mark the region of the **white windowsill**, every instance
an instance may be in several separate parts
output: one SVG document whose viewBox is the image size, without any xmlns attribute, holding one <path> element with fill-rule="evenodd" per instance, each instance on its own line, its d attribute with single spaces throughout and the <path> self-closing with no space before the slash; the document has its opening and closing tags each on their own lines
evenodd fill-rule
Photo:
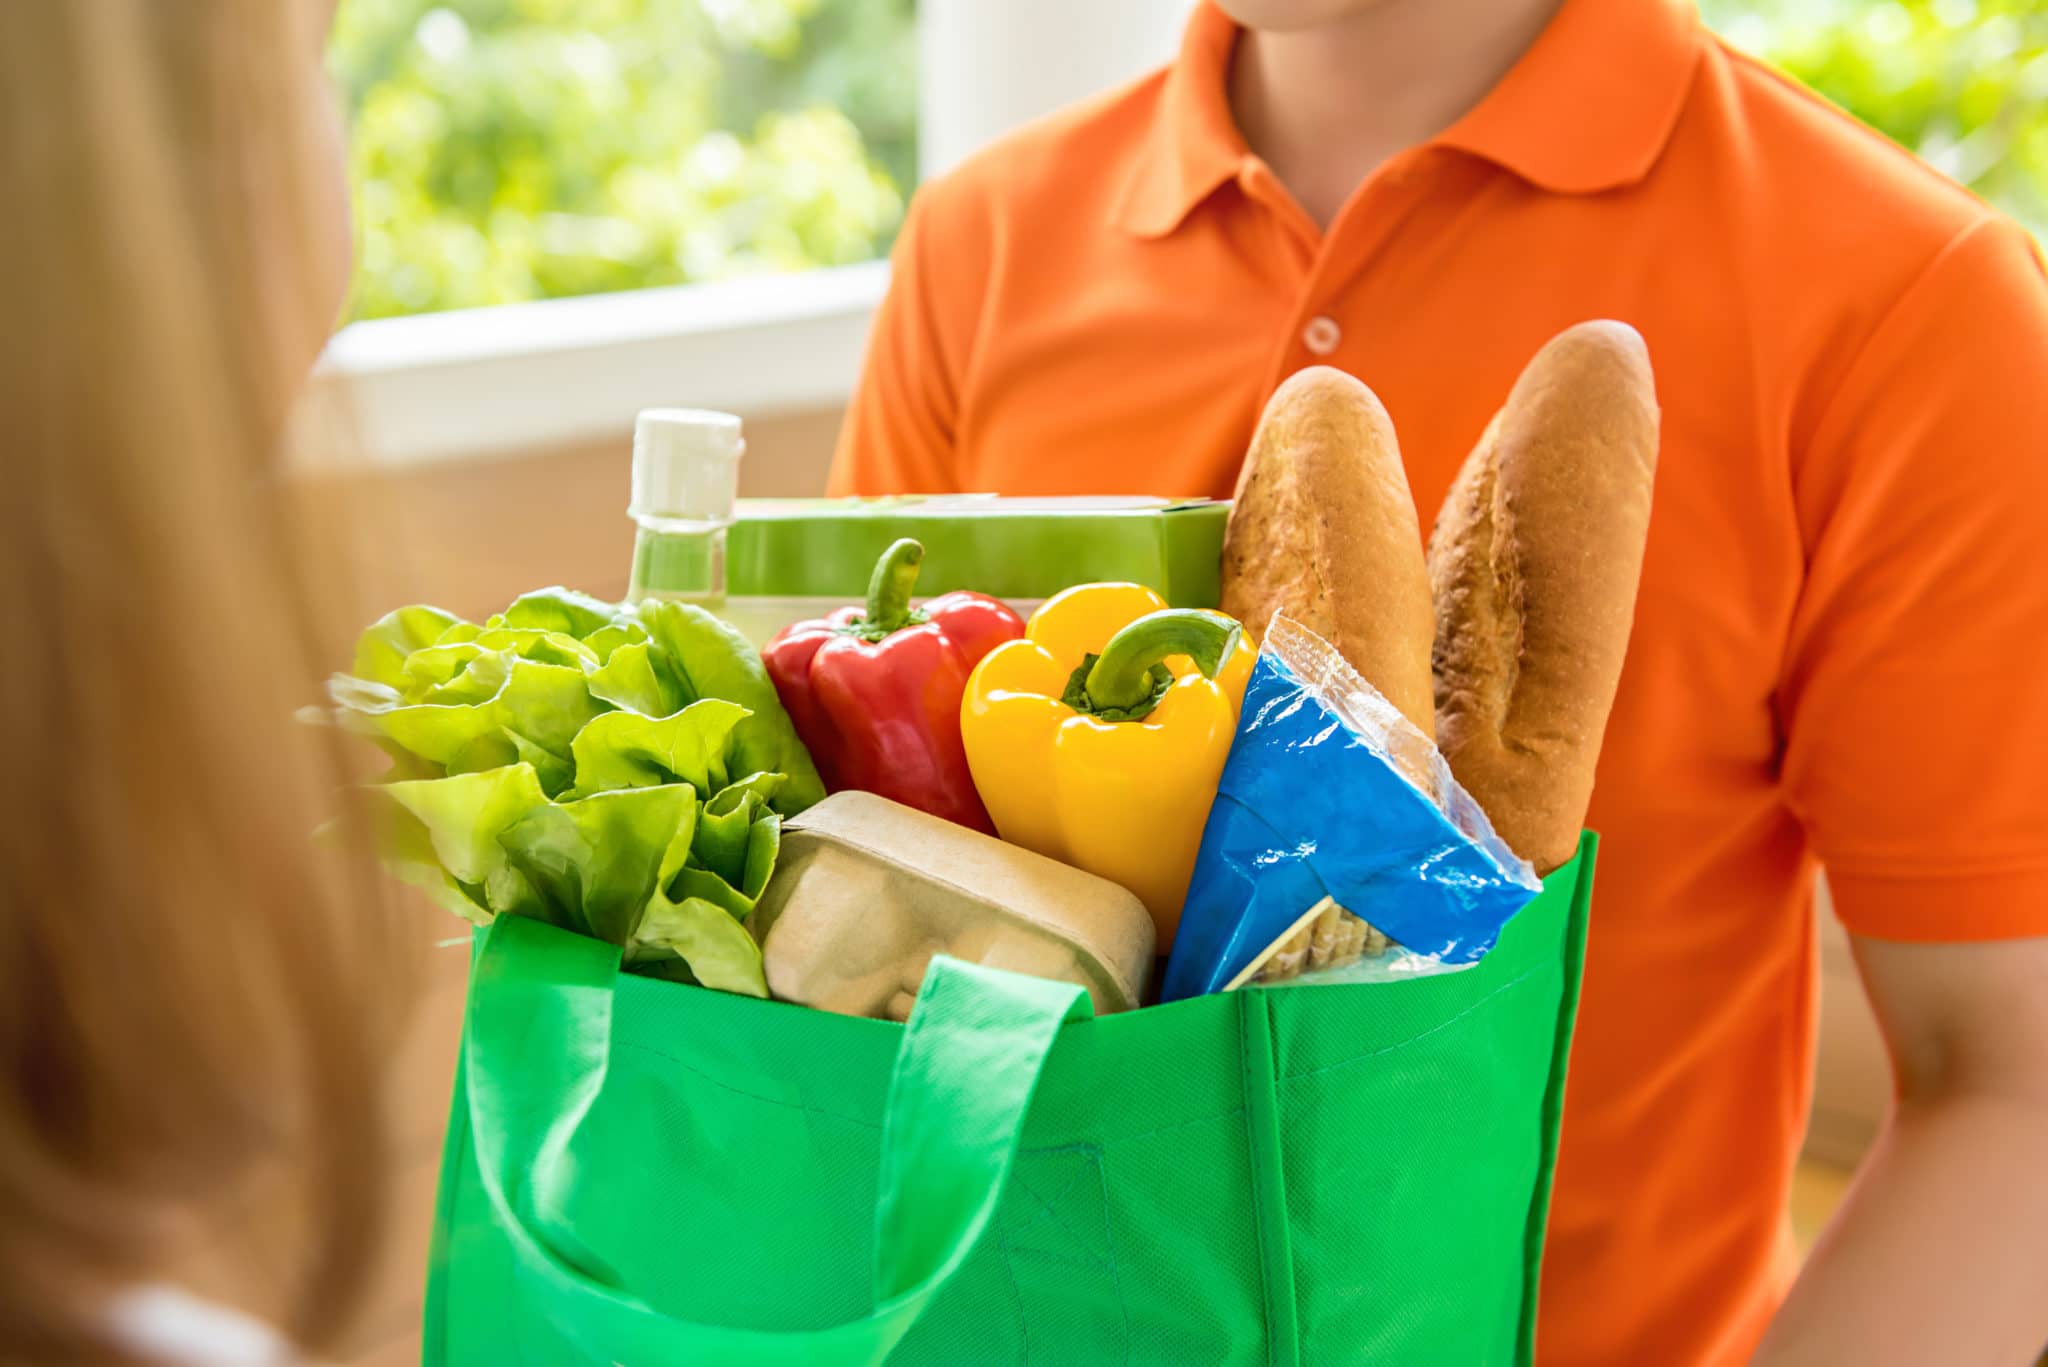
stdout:
<svg viewBox="0 0 2048 1367">
<path fill-rule="evenodd" d="M 295 446 L 302 466 L 350 463 L 391 466 L 494 457 L 628 431 L 638 409 L 666 405 L 712 407 L 752 417 L 829 407 L 844 402 L 857 379 L 871 317 L 888 283 L 886 262 L 795 274 L 357 323 L 337 334 L 322 359 Z"/>
</svg>

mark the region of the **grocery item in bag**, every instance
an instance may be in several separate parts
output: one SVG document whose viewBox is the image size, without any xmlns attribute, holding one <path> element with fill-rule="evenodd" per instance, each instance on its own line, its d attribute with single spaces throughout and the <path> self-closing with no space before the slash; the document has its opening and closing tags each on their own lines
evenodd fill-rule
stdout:
<svg viewBox="0 0 2048 1367">
<path fill-rule="evenodd" d="M 1154 588 L 1171 607 L 1212 607 L 1218 600 L 1219 555 L 1228 503 L 1129 496 L 1010 497 L 971 494 L 794 500 L 740 499 L 727 548 L 728 598 L 722 612 L 762 643 L 790 621 L 823 615 L 860 592 L 877 558 L 898 538 L 916 539 L 926 550 L 919 591 L 934 595 L 967 588 L 1010 602 L 1023 616 L 1060 589 L 1091 582 L 1138 582 Z"/>
<path fill-rule="evenodd" d="M 961 700 L 970 672 L 993 647 L 1024 635 L 1025 624 L 1009 606 L 984 594 L 963 590 L 944 594 L 913 610 L 910 601 L 924 557 L 922 544 L 907 537 L 892 544 L 874 565 L 864 605 L 839 607 L 828 616 L 796 622 L 780 631 L 761 654 L 775 688 L 831 791 L 866 790 L 991 835 L 996 831 L 976 791 L 961 742 Z"/>
<path fill-rule="evenodd" d="M 1138 1006 L 1154 959 L 1153 926 L 1145 908 L 1129 891 L 1088 873 L 873 794 L 851 790 L 828 798 L 783 828 L 779 867 L 755 913 L 770 992 L 777 998 L 850 1015 L 906 1020 L 934 954 L 1084 986 L 1098 1015 Z"/>
<path fill-rule="evenodd" d="M 1454 775 L 1479 799 L 1509 845 L 1544 873 L 1565 863 L 1576 850 L 1632 624 L 1651 506 L 1659 422 L 1649 358 L 1641 337 L 1623 323 L 1590 321 L 1562 332 L 1532 359 L 1459 475 L 1435 526 L 1427 560 L 1435 595 L 1437 735 Z"/>
<path fill-rule="evenodd" d="M 962 705 L 962 735 L 977 787 L 1004 839 L 1109 879 L 1135 892 L 1152 913 L 1161 950 L 1171 945 L 1202 827 L 1236 727 L 1238 703 L 1253 655 L 1236 623 L 1216 612 L 1167 608 L 1152 590 L 1136 584 L 1095 584 L 1072 588 L 1052 597 L 1032 615 L 1025 638 L 996 647 L 973 672 Z"/>
<path fill-rule="evenodd" d="M 1470 965 L 1490 950 L 1502 926 L 1542 888 L 1533 871 L 1495 836 L 1485 815 L 1454 781 L 1436 748 L 1354 669 L 1333 645 L 1283 616 L 1270 625 L 1246 692 L 1241 723 L 1203 837 L 1161 996 L 1173 1000 L 1240 985 L 1277 958 L 1324 981 L 1412 975 Z M 1365 960 L 1371 934 L 1344 921 L 1351 914 L 1387 941 L 1386 952 Z M 1323 963 L 1314 962 L 1318 931 L 1323 935 Z"/>
<path fill-rule="evenodd" d="M 630 516 L 637 527 L 628 600 L 636 603 L 652 598 L 689 603 L 719 612 L 725 607 L 727 531 L 734 521 L 739 465 L 746 449 L 739 416 L 698 409 L 648 409 L 637 414 L 632 457 Z"/>
<path fill-rule="evenodd" d="M 352 672 L 329 682 L 333 706 L 311 716 L 373 739 L 393 760 L 391 772 L 363 796 L 386 867 L 453 912 L 481 926 L 506 916 L 535 919 L 616 945 L 633 972 L 765 997 L 759 949 L 745 925 L 775 863 L 781 815 L 802 811 L 823 795 L 818 778 L 750 645 L 696 604 L 651 601 L 634 610 L 556 587 L 528 594 L 479 625 L 427 606 L 402 607 L 371 626 L 358 641 Z"/>
<path fill-rule="evenodd" d="M 1348 661 L 1426 737 L 1435 737 L 1431 657 L 1433 611 L 1422 537 L 1391 419 L 1369 387 L 1342 371 L 1320 366 L 1301 370 L 1281 384 L 1266 404 L 1241 472 L 1224 539 L 1220 581 L 1222 607 L 1258 639 L 1276 614 L 1283 614 L 1333 643 Z"/>
</svg>

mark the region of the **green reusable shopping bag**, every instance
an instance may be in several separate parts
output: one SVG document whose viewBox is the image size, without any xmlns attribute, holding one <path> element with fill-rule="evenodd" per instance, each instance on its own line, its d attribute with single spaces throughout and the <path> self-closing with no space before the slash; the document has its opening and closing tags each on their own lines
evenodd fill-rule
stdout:
<svg viewBox="0 0 2048 1367">
<path fill-rule="evenodd" d="M 1380 1363 L 1469 1367 L 1530 1361 L 1537 1280 L 1594 861 L 1592 836 L 1475 968 L 1404 983 L 1244 990 L 1095 1019 L 1080 988 L 937 959 L 906 1027 L 619 974 L 617 949 L 531 921 L 503 918 L 479 939 L 442 1179 L 426 1319 L 427 1364 L 776 1364 Z"/>
</svg>

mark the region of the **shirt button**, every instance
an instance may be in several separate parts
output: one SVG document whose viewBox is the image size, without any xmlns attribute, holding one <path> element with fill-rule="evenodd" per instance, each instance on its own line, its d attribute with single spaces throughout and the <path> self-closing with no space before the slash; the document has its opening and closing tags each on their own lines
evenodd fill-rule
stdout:
<svg viewBox="0 0 2048 1367">
<path fill-rule="evenodd" d="M 1303 344 L 1310 353 L 1322 357 L 1328 356 L 1336 350 L 1341 341 L 1342 334 L 1338 324 L 1328 316 L 1319 315 L 1309 320 L 1304 329 L 1302 337 Z"/>
</svg>

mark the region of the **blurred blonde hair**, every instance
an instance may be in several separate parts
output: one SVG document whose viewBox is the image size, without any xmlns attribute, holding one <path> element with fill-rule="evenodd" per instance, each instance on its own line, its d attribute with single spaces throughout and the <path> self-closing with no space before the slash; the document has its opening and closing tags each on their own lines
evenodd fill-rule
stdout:
<svg viewBox="0 0 2048 1367">
<path fill-rule="evenodd" d="M 349 852 L 318 853 L 309 839 L 339 780 L 331 738 L 294 724 L 337 625 L 292 521 L 277 448 L 304 339 L 289 320 L 321 316 L 322 199 L 314 182 L 316 57 L 305 5 L 264 0 L 0 0 L 0 758 L 0 1286 L 0 1359 L 46 1363 L 120 1360 L 98 1337 L 106 1296 L 144 1281 L 207 1281 L 191 1258 L 196 1239 L 223 1261 L 229 1295 L 281 1278 L 274 1310 L 305 1343 L 332 1341 L 379 1239 L 384 1163 L 380 1055 L 391 1034 L 394 939 L 375 873 Z M 248 1220 L 288 1219 L 292 1258 L 249 1237 Z"/>
</svg>

